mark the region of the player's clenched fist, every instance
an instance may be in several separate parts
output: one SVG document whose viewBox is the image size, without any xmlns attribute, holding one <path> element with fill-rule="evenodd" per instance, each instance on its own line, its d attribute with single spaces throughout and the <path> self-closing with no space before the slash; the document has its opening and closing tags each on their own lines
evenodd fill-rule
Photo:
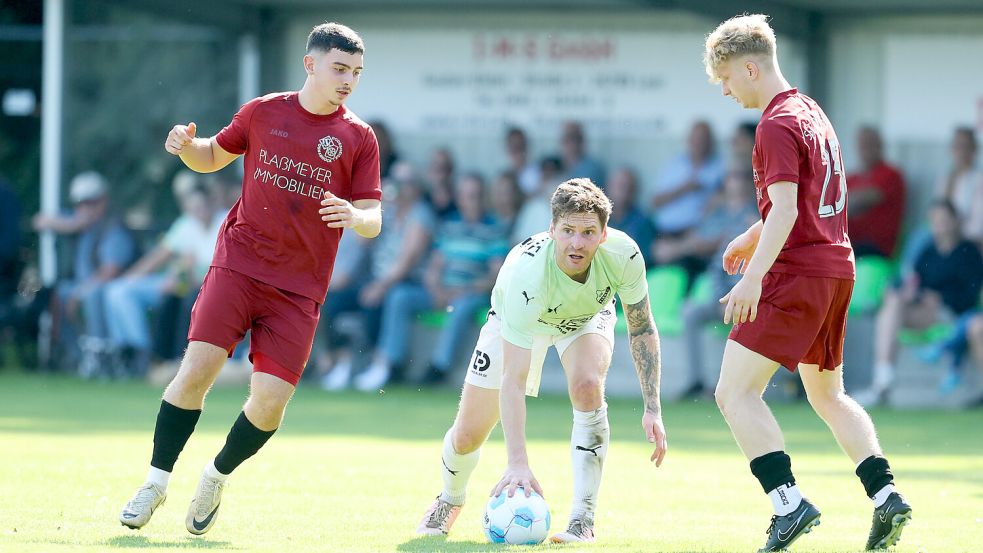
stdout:
<svg viewBox="0 0 983 553">
<path fill-rule="evenodd" d="M 196 129 L 196 124 L 192 122 L 187 125 L 175 125 L 168 134 L 165 144 L 165 150 L 169 153 L 175 155 L 181 155 L 185 146 L 190 145 L 195 137 Z"/>
</svg>

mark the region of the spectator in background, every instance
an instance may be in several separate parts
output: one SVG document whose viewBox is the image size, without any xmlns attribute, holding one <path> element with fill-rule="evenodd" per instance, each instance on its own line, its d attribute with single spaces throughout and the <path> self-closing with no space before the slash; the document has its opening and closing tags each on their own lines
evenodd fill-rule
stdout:
<svg viewBox="0 0 983 553">
<path fill-rule="evenodd" d="M 54 314 L 56 346 L 64 360 L 77 359 L 80 343 L 79 334 L 84 332 L 86 346 L 82 349 L 86 363 L 78 367 L 85 377 L 95 376 L 95 371 L 104 369 L 105 359 L 99 359 L 106 351 L 107 332 L 104 308 L 105 284 L 115 278 L 133 262 L 137 252 L 137 245 L 132 235 L 117 215 L 109 210 L 108 187 L 104 178 L 97 172 L 85 172 L 74 177 L 70 184 L 69 196 L 74 206 L 72 213 L 65 215 L 35 214 L 32 226 L 38 231 L 53 231 L 60 234 L 77 235 L 73 278 L 59 283 L 55 296 Z"/>
<path fill-rule="evenodd" d="M 147 311 L 159 309 L 169 296 L 183 298 L 193 293 L 196 297 L 211 263 L 217 238 L 225 214 L 216 213 L 210 195 L 197 175 L 189 171 L 182 171 L 174 180 L 174 193 L 182 213 L 172 224 L 159 244 L 146 254 L 121 276 L 106 285 L 105 302 L 110 345 L 124 374 L 139 376 L 146 374 L 151 358 L 152 340 Z"/>
<path fill-rule="evenodd" d="M 411 282 L 398 285 L 386 299 L 379 345 L 371 366 L 360 378 L 357 387 L 364 391 L 375 390 L 387 383 L 392 372 L 399 373 L 408 353 L 413 321 L 419 312 L 431 309 L 447 309 L 448 317 L 430 359 L 430 366 L 420 384 L 435 385 L 444 381 L 453 362 L 457 347 L 467 331 L 474 323 L 477 310 L 489 305 L 489 295 L 499 267 L 509 248 L 502 229 L 484 209 L 484 181 L 478 174 L 467 174 L 459 180 L 455 190 L 455 197 L 459 211 L 440 224 L 436 246 L 428 264 L 423 285 Z"/>
<path fill-rule="evenodd" d="M 752 173 L 753 169 L 752 164 L 753 149 L 755 141 L 757 124 L 754 122 L 744 122 L 739 124 L 731 138 L 730 147 L 730 158 L 728 162 L 728 166 L 731 171 L 743 171 L 747 173 Z"/>
<path fill-rule="evenodd" d="M 321 320 L 315 338 L 315 356 L 321 387 L 326 390 L 341 390 L 348 386 L 354 362 L 353 338 L 338 329 L 339 314 L 360 312 L 364 314 L 362 338 L 367 339 L 369 344 L 374 344 L 378 333 L 379 307 L 363 308 L 359 300 L 362 289 L 369 280 L 366 276 L 371 252 L 369 241 L 352 232 L 344 232 L 341 237 L 327 295 L 321 309 Z M 385 216 L 386 200 L 384 191 L 383 203 Z"/>
<path fill-rule="evenodd" d="M 848 176 L 849 190 L 848 221 L 851 242 L 857 255 L 876 255 L 891 259 L 894 255 L 905 208 L 905 185 L 901 172 L 884 161 L 881 137 L 876 129 L 864 126 L 858 132 L 858 151 L 862 166 L 861 172 Z"/>
<path fill-rule="evenodd" d="M 225 217 L 241 196 L 241 177 L 236 177 L 227 170 L 213 173 L 204 181 L 211 197 L 211 203 L 216 212 L 222 216 Z"/>
<path fill-rule="evenodd" d="M 618 229 L 629 235 L 642 250 L 647 266 L 652 264 L 648 262 L 652 257 L 648 254 L 654 235 L 654 230 L 648 217 L 637 208 L 638 186 L 637 175 L 632 169 L 625 167 L 613 171 L 608 178 L 606 192 L 612 203 L 612 212 L 609 218 L 608 226 Z"/>
<path fill-rule="evenodd" d="M 427 199 L 431 207 L 438 218 L 446 217 L 456 210 L 454 202 L 454 181 L 455 165 L 452 153 L 447 148 L 439 148 L 432 153 L 427 173 L 429 187 Z"/>
<path fill-rule="evenodd" d="M 604 188 L 605 167 L 597 160 L 588 156 L 586 152 L 586 140 L 582 125 L 575 121 L 568 121 L 562 126 L 560 149 L 560 155 L 562 162 L 563 176 L 560 180 L 567 180 L 573 178 L 587 178 L 600 187 Z"/>
<path fill-rule="evenodd" d="M 711 202 L 709 211 L 698 228 L 694 230 L 684 247 L 691 247 L 698 251 L 706 250 L 711 243 L 717 245 L 705 274 L 711 283 L 710 297 L 701 298 L 688 298 L 682 307 L 683 333 L 688 359 L 688 375 L 689 381 L 683 397 L 696 397 L 704 394 L 710 390 L 704 382 L 703 333 L 708 322 L 722 322 L 725 306 L 717 300 L 727 294 L 741 278 L 742 274 L 728 275 L 717 260 L 721 260 L 731 237 L 742 233 L 759 218 L 754 192 L 753 174 L 750 169 L 739 166 L 728 173 L 721 193 Z"/>
<path fill-rule="evenodd" d="M 963 237 L 956 208 L 947 200 L 938 200 L 933 203 L 929 213 L 932 241 L 926 244 L 916 257 L 914 272 L 906 276 L 900 288 L 888 290 L 876 319 L 875 334 L 875 361 L 871 388 L 854 395 L 855 399 L 865 405 L 873 405 L 881 402 L 893 380 L 897 335 L 900 328 L 925 329 L 950 315 L 961 316 L 977 307 L 983 282 L 983 259 L 977 246 Z"/>
<path fill-rule="evenodd" d="M 976 159 L 978 147 L 975 131 L 970 127 L 959 127 L 955 129 L 951 145 L 951 151 L 953 166 L 951 170 L 940 178 L 937 185 L 937 195 L 948 200 L 957 208 L 962 220 L 963 233 L 967 238 L 979 242 L 983 239 L 983 169 L 977 166 Z"/>
<path fill-rule="evenodd" d="M 525 196 L 514 173 L 510 171 L 504 171 L 496 178 L 491 191 L 491 201 L 492 211 L 496 220 L 506 237 L 510 237 L 515 226 L 520 211 L 525 200 Z M 516 243 L 509 239 L 510 245 Z"/>
<path fill-rule="evenodd" d="M 542 175 L 541 167 L 529 159 L 528 142 L 526 133 L 518 127 L 511 127 L 507 129 L 505 140 L 505 148 L 509 163 L 508 171 L 514 174 L 523 193 L 528 194 L 534 193 L 539 187 Z"/>
<path fill-rule="evenodd" d="M 968 325 L 968 336 L 969 346 L 971 350 L 976 367 L 983 379 L 983 314 L 976 313 L 971 319 Z M 967 406 L 973 408 L 983 408 L 983 393 L 968 402 Z"/>
<path fill-rule="evenodd" d="M 540 165 L 542 178 L 538 189 L 532 194 L 527 196 L 520 210 L 511 234 L 510 243 L 517 244 L 535 234 L 546 231 L 548 226 L 544 226 L 543 221 L 550 221 L 552 217 L 550 202 L 553 192 L 561 182 L 562 174 L 562 163 L 559 158 L 548 156 L 541 160 Z"/>
<path fill-rule="evenodd" d="M 377 349 L 383 306 L 401 283 L 422 283 L 425 261 L 429 251 L 436 224 L 436 218 L 430 206 L 424 199 L 424 189 L 409 163 L 399 162 L 392 169 L 393 179 L 384 186 L 383 205 L 383 226 L 386 230 L 375 239 L 371 255 L 370 278 L 358 289 L 356 310 L 365 312 L 367 341 L 373 349 Z M 329 389 L 339 389 L 347 386 L 352 370 L 351 363 L 336 363 L 330 374 L 338 370 L 343 371 L 330 378 L 333 383 Z M 366 370 L 354 377 L 355 388 L 372 389 L 372 385 L 380 378 Z M 344 295 L 333 303 L 336 313 L 344 310 L 345 300 Z M 391 374 L 396 381 L 402 379 L 402 372 Z M 329 384 L 322 379 L 323 386 Z"/>
<path fill-rule="evenodd" d="M 391 170 L 393 166 L 399 159 L 397 152 L 393 149 L 392 137 L 388 127 L 381 121 L 378 120 L 368 123 L 375 133 L 379 148 L 380 160 L 380 171 L 382 180 L 390 177 Z"/>
<path fill-rule="evenodd" d="M 696 226 L 705 210 L 707 203 L 720 186 L 724 175 L 724 168 L 721 158 L 714 152 L 714 141 L 711 129 L 706 121 L 697 121 L 691 128 L 687 142 L 687 151 L 673 158 L 661 173 L 652 202 L 655 215 L 656 230 L 659 237 L 676 237 Z"/>
<path fill-rule="evenodd" d="M 17 292 L 21 269 L 20 256 L 20 202 L 10 189 L 6 180 L 0 177 L 0 312 L 10 308 L 13 299 Z"/>
</svg>

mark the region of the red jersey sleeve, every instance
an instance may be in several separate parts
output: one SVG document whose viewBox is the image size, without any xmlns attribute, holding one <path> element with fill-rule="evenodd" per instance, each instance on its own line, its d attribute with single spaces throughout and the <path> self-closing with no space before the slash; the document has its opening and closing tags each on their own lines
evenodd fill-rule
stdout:
<svg viewBox="0 0 983 553">
<path fill-rule="evenodd" d="M 381 183 L 380 158 L 377 139 L 373 130 L 369 127 L 359 149 L 352 168 L 351 181 L 351 201 L 366 199 L 382 200 Z"/>
<path fill-rule="evenodd" d="M 216 140 L 220 147 L 232 154 L 242 154 L 246 151 L 248 144 L 249 127 L 251 119 L 256 107 L 263 98 L 255 98 L 242 106 L 233 118 L 231 122 L 216 135 Z"/>
<path fill-rule="evenodd" d="M 759 125 L 758 134 L 758 142 L 764 146 L 761 150 L 761 158 L 763 169 L 760 182 L 763 189 L 779 181 L 787 181 L 800 184 L 800 143 L 797 132 L 788 126 L 776 120 L 769 120 Z"/>
</svg>

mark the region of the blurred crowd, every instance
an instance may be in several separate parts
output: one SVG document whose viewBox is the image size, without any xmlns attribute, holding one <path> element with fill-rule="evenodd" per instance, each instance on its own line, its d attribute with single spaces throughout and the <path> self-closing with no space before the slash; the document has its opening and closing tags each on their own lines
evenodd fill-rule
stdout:
<svg viewBox="0 0 983 553">
<path fill-rule="evenodd" d="M 414 325 L 426 319 L 439 335 L 417 385 L 438 385 L 463 368 L 463 343 L 485 315 L 497 270 L 511 246 L 549 227 L 549 197 L 557 184 L 571 177 L 587 177 L 605 189 L 615 205 L 609 226 L 625 231 L 639 244 L 652 271 L 672 266 L 686 275 L 681 333 L 690 369 L 687 395 L 705 394 L 712 385 L 704 380 L 703 342 L 711 324 L 723 318 L 719 299 L 737 280 L 722 271 L 719 261 L 724 246 L 758 219 L 751 164 L 755 125 L 742 124 L 720 140 L 705 121 L 694 122 L 680 151 L 645 183 L 631 166 L 610 167 L 592 155 L 583 126 L 574 120 L 563 125 L 554 154 L 533 160 L 528 135 L 520 128 L 509 128 L 501 138 L 501 170 L 491 175 L 472 171 L 447 148 L 434 149 L 423 168 L 402 159 L 385 124 L 372 123 L 380 144 L 384 222 L 381 236 L 367 241 L 348 231 L 343 236 L 306 379 L 325 388 L 371 390 L 406 379 Z M 181 356 L 193 301 L 209 265 L 220 224 L 239 195 L 239 181 L 181 171 L 171 185 L 180 214 L 159 236 L 131 230 L 112 201 L 109 183 L 97 172 L 78 173 L 69 184 L 70 210 L 58 215 L 36 214 L 31 220 L 34 231 L 52 231 L 72 241 L 71 267 L 53 288 L 28 294 L 18 251 L 22 240 L 18 202 L 0 182 L 0 329 L 16 345 L 37 341 L 43 366 L 89 377 L 142 377 L 160 363 L 173 363 Z M 878 130 L 867 127 L 858 130 L 857 172 L 849 175 L 849 231 L 860 264 L 856 296 L 874 288 L 875 350 L 872 386 L 857 395 L 867 405 L 881 401 L 894 380 L 899 334 L 910 337 L 923 361 L 949 367 L 939 386 L 944 394 L 959 388 L 968 364 L 983 371 L 983 313 L 979 310 L 983 280 L 983 172 L 977 160 L 977 138 L 972 127 L 957 128 L 952 135 L 949 169 L 939 177 L 928 212 L 908 213 L 904 174 L 886 159 Z M 868 266 L 884 267 L 869 285 Z"/>
</svg>

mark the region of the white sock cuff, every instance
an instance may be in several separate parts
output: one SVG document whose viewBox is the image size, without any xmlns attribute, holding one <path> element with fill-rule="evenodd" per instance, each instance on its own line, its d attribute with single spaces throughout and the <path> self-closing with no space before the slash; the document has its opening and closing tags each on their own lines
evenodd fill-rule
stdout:
<svg viewBox="0 0 983 553">
<path fill-rule="evenodd" d="M 155 467 L 151 466 L 148 472 L 146 480 L 148 483 L 152 483 L 166 491 L 171 473 Z"/>
<path fill-rule="evenodd" d="M 590 426 L 603 422 L 607 420 L 607 408 L 608 406 L 606 402 L 602 402 L 602 405 L 596 409 L 588 411 L 580 411 L 576 409 L 573 409 L 573 420 L 575 424 L 580 424 Z"/>
<path fill-rule="evenodd" d="M 223 482 L 227 480 L 229 475 L 223 474 L 216 468 L 214 464 L 214 460 L 211 460 L 206 466 L 204 470 L 205 475 L 211 478 L 219 480 Z"/>
</svg>

